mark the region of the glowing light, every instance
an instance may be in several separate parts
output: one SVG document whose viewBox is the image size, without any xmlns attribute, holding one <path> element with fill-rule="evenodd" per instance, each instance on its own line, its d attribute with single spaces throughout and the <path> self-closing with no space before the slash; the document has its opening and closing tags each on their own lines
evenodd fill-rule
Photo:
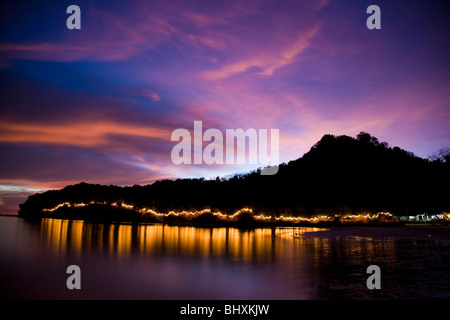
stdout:
<svg viewBox="0 0 450 320">
<path fill-rule="evenodd" d="M 67 207 L 71 207 L 71 204 L 67 202 L 63 202 L 65 203 L 59 204 L 55 207 L 50 209 L 43 209 L 43 212 L 53 212 L 57 210 L 62 207 L 66 206 Z"/>
<path fill-rule="evenodd" d="M 104 202 L 96 202 L 92 201 L 88 204 L 104 205 L 105 206 L 120 207 L 129 210 L 137 211 L 139 213 L 144 217 L 150 217 L 152 216 L 162 220 L 167 217 L 176 217 L 190 220 L 195 217 L 205 214 L 210 214 L 216 217 L 221 221 L 228 222 L 238 221 L 239 217 L 244 214 L 250 215 L 253 220 L 257 222 L 286 222 L 295 223 L 306 222 L 310 223 L 329 222 L 333 221 L 337 218 L 344 223 L 360 222 L 365 223 L 374 220 L 385 219 L 394 217 L 390 212 L 381 212 L 374 214 L 348 214 L 343 216 L 337 215 L 322 215 L 314 217 L 284 216 L 282 215 L 276 216 L 261 214 L 254 214 L 253 209 L 249 208 L 243 208 L 237 211 L 233 214 L 226 214 L 219 211 L 213 212 L 209 209 L 190 211 L 170 211 L 166 213 L 161 213 L 149 208 L 138 208 L 134 205 L 130 204 L 114 202 L 110 203 Z M 85 203 L 80 203 L 72 204 L 68 202 L 64 202 L 52 208 L 41 210 L 44 212 L 53 212 L 63 207 L 73 207 L 77 208 L 89 205 Z"/>
</svg>

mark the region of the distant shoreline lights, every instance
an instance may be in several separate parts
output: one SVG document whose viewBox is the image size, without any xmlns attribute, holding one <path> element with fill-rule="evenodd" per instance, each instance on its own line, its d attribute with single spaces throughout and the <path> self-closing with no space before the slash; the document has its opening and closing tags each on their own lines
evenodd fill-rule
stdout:
<svg viewBox="0 0 450 320">
<path fill-rule="evenodd" d="M 105 202 L 98 202 L 92 201 L 88 203 L 78 203 L 72 204 L 68 202 L 61 203 L 54 207 L 49 209 L 43 209 L 42 212 L 53 212 L 63 207 L 72 208 L 79 208 L 91 205 L 102 205 L 126 209 L 136 211 L 144 216 L 148 215 L 161 218 L 173 216 L 176 217 L 183 217 L 188 219 L 197 217 L 203 214 L 211 214 L 216 217 L 225 222 L 234 221 L 240 214 L 247 214 L 251 215 L 255 222 L 280 222 L 278 221 L 295 223 L 306 222 L 314 223 L 323 222 L 331 222 L 338 218 L 342 221 L 354 221 L 369 222 L 370 220 L 381 219 L 390 219 L 394 216 L 388 212 L 379 212 L 375 214 L 356 214 L 334 215 L 322 215 L 311 217 L 278 216 L 259 214 L 254 214 L 252 208 L 243 208 L 238 210 L 232 215 L 223 213 L 219 211 L 213 212 L 209 209 L 190 211 L 170 211 L 166 213 L 161 213 L 149 208 L 138 208 L 130 204 L 115 202 L 111 203 Z"/>
</svg>

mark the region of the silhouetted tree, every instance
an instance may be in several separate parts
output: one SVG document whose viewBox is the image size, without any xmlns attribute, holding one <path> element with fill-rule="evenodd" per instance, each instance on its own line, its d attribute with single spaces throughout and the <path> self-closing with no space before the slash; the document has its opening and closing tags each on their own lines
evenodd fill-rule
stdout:
<svg viewBox="0 0 450 320">
<path fill-rule="evenodd" d="M 450 146 L 448 146 L 440 149 L 427 157 L 431 161 L 437 161 L 450 163 Z"/>
</svg>

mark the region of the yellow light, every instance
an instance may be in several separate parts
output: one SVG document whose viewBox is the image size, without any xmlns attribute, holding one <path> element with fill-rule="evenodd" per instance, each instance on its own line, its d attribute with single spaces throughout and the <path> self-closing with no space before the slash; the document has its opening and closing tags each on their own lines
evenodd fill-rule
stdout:
<svg viewBox="0 0 450 320">
<path fill-rule="evenodd" d="M 367 221 L 373 219 L 377 219 L 381 217 L 394 217 L 390 212 L 380 212 L 372 215 L 368 214 L 350 214 L 342 216 L 338 215 L 323 215 L 310 218 L 302 217 L 282 216 L 274 217 L 270 215 L 261 214 L 257 215 L 253 214 L 253 208 L 242 208 L 231 215 L 222 213 L 221 211 L 213 212 L 209 209 L 198 210 L 194 211 L 170 211 L 166 213 L 160 213 L 148 208 L 144 208 L 138 209 L 133 205 L 122 203 L 113 202 L 108 204 L 107 202 L 97 202 L 91 201 L 89 204 L 107 205 L 115 207 L 120 207 L 131 210 L 135 210 L 143 214 L 149 214 L 158 217 L 170 217 L 168 216 L 182 217 L 188 219 L 207 213 L 210 213 L 223 221 L 234 221 L 241 213 L 251 213 L 256 221 L 265 222 L 273 220 L 277 221 L 292 222 L 298 223 L 299 222 L 309 222 L 316 223 L 320 221 L 332 221 L 336 218 L 340 218 L 348 222 L 359 220 Z M 85 203 L 70 204 L 68 201 L 49 209 L 43 209 L 43 212 L 53 212 L 62 207 L 83 207 L 89 205 Z M 444 216 L 450 217 L 449 213 Z"/>
</svg>

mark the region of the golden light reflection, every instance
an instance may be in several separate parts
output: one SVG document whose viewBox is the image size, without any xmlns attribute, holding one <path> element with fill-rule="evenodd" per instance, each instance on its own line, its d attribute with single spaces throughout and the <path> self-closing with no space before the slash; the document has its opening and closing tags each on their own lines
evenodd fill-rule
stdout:
<svg viewBox="0 0 450 320">
<path fill-rule="evenodd" d="M 81 253 L 82 248 L 83 232 L 83 227 L 84 223 L 85 222 L 76 220 L 77 221 L 70 221 L 71 228 L 68 230 L 71 232 L 70 241 L 70 245 L 72 250 L 78 253 Z"/>
<path fill-rule="evenodd" d="M 161 224 L 107 224 L 46 218 L 41 220 L 41 236 L 52 250 L 59 254 L 74 253 L 78 254 L 84 251 L 90 253 L 99 252 L 114 256 L 128 256 L 134 251 L 144 255 L 149 254 L 167 253 L 202 256 L 206 258 L 211 257 L 228 257 L 241 261 L 249 261 L 273 259 L 278 253 L 284 251 L 285 246 L 300 245 L 293 242 L 295 233 L 315 230 L 318 228 L 262 228 L 250 230 L 242 230 L 230 227 L 216 228 L 201 228 L 189 226 L 172 226 Z"/>
<path fill-rule="evenodd" d="M 127 255 L 131 253 L 131 248 L 132 226 L 130 225 L 118 225 L 117 228 L 118 228 L 117 241 L 117 252 L 122 255 Z"/>
<path fill-rule="evenodd" d="M 41 223 L 41 237 L 44 237 L 44 241 L 54 250 L 59 253 L 64 253 L 66 249 L 68 236 L 67 233 L 68 227 L 67 229 L 68 220 L 50 219 L 42 219 L 46 223 Z"/>
<path fill-rule="evenodd" d="M 66 252 L 69 247 L 73 252 L 80 253 L 82 248 L 83 226 L 84 222 L 76 220 L 73 221 L 57 219 L 46 219 L 42 219 L 41 226 L 41 237 L 47 244 L 50 247 L 56 252 L 63 254 Z"/>
<path fill-rule="evenodd" d="M 370 257 L 376 256 L 391 259 L 394 253 L 394 241 L 382 241 L 366 237 L 349 236 L 341 237 L 319 236 L 312 236 L 304 237 L 305 233 L 330 230 L 329 229 L 309 227 L 290 227 L 260 228 L 249 230 L 243 230 L 231 227 L 215 228 L 201 228 L 189 226 L 172 226 L 161 224 L 107 224 L 46 218 L 41 220 L 41 237 L 53 252 L 59 255 L 74 253 L 103 254 L 121 259 L 137 254 L 143 257 L 171 254 L 175 256 L 189 256 L 202 257 L 206 259 L 226 259 L 240 263 L 247 263 L 273 261 L 281 263 L 289 259 L 296 261 L 304 256 L 304 251 L 309 251 L 316 264 L 326 263 L 327 259 L 333 259 L 340 256 L 351 257 L 353 261 L 360 261 L 365 264 Z"/>
</svg>

